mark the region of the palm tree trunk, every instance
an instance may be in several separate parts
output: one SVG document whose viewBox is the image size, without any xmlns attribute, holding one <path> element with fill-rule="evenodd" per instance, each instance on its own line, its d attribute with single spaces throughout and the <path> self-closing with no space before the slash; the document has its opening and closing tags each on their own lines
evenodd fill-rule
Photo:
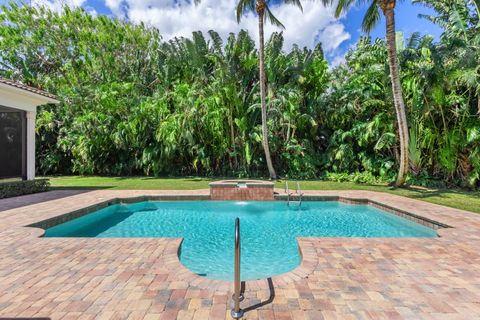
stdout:
<svg viewBox="0 0 480 320">
<path fill-rule="evenodd" d="M 404 184 L 409 168 L 409 156 L 408 151 L 409 139 L 408 128 L 405 105 L 404 103 L 399 73 L 397 54 L 395 29 L 394 10 L 394 1 L 392 5 L 382 8 L 386 19 L 386 34 L 388 50 L 388 60 L 390 71 L 390 75 L 392 87 L 394 103 L 396 112 L 400 144 L 400 164 L 399 171 L 395 185 L 400 186 Z"/>
<path fill-rule="evenodd" d="M 256 11 L 258 11 L 259 30 L 259 71 L 260 85 L 261 107 L 262 129 L 262 139 L 265 156 L 270 178 L 274 180 L 276 179 L 276 174 L 272 162 L 269 148 L 268 137 L 267 117 L 266 102 L 266 79 L 265 74 L 264 51 L 264 3 L 257 3 L 257 8 L 261 9 Z"/>
</svg>

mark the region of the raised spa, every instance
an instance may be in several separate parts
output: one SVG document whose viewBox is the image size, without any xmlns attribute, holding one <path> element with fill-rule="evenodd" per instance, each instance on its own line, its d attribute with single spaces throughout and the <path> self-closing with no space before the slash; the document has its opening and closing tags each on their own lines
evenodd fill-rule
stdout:
<svg viewBox="0 0 480 320">
<path fill-rule="evenodd" d="M 180 237 L 184 238 L 179 254 L 181 262 L 190 270 L 200 275 L 215 279 L 232 280 L 233 269 L 234 220 L 237 216 L 241 219 L 242 255 L 242 280 L 265 278 L 287 272 L 298 266 L 301 260 L 296 237 L 435 237 L 437 231 L 367 205 L 353 205 L 332 201 L 319 201 L 303 202 L 301 207 L 289 207 L 286 202 L 278 201 L 253 202 L 217 201 L 173 201 L 171 202 L 144 202 L 132 204 L 117 204 L 45 230 L 45 237 Z"/>
</svg>

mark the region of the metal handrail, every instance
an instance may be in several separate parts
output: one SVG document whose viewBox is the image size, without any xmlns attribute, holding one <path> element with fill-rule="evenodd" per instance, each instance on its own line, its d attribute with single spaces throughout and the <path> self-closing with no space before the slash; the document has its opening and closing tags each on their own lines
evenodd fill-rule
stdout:
<svg viewBox="0 0 480 320">
<path fill-rule="evenodd" d="M 234 307 L 231 311 L 231 315 L 234 319 L 238 319 L 244 316 L 244 311 L 240 307 L 240 301 L 242 300 L 241 289 L 240 264 L 241 245 L 240 244 L 240 221 L 238 216 L 235 221 L 235 258 L 234 265 L 235 263 L 234 270 L 234 294 L 233 298 L 234 302 Z"/>
<path fill-rule="evenodd" d="M 301 191 L 300 185 L 298 181 L 297 182 L 297 188 L 296 193 L 298 194 L 299 200 L 299 206 L 301 206 L 303 193 Z"/>
<path fill-rule="evenodd" d="M 290 206 L 290 194 L 288 186 L 288 181 L 285 181 L 285 192 L 287 195 L 287 205 Z"/>
<path fill-rule="evenodd" d="M 298 205 L 301 206 L 303 194 L 301 190 L 299 182 L 297 180 L 297 186 L 295 192 L 296 193 L 290 192 L 288 185 L 288 181 L 285 181 L 285 192 L 287 196 L 287 205 L 290 206 L 290 197 L 294 195 L 294 196 L 298 197 Z M 293 202 L 295 202 L 294 200 Z"/>
</svg>

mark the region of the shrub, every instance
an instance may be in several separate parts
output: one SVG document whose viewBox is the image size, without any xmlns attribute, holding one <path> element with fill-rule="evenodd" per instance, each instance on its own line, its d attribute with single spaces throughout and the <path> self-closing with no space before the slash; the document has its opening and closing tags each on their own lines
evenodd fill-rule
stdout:
<svg viewBox="0 0 480 320">
<path fill-rule="evenodd" d="M 38 179 L 34 180 L 12 181 L 4 182 L 0 182 L 0 199 L 6 198 L 35 193 L 48 191 L 50 184 L 48 179 Z"/>
<path fill-rule="evenodd" d="M 373 175 L 371 172 L 366 171 L 364 172 L 359 172 L 349 173 L 345 172 L 341 173 L 330 172 L 326 172 L 323 178 L 325 180 L 339 182 L 347 182 L 364 183 L 371 184 L 384 183 L 388 181 L 387 179 Z"/>
</svg>

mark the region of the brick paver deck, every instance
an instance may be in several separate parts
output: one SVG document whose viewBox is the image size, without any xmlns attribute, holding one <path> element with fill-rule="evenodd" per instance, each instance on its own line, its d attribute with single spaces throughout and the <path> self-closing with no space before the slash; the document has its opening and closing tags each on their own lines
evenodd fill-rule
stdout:
<svg viewBox="0 0 480 320">
<path fill-rule="evenodd" d="M 204 279 L 189 272 L 178 260 L 177 251 L 182 239 L 41 238 L 42 230 L 25 226 L 110 199 L 147 195 L 208 196 L 208 190 L 188 191 L 130 191 L 98 190 L 77 194 L 47 193 L 0 201 L 0 317 L 46 317 L 55 319 L 229 319 L 231 288 L 229 283 Z M 365 191 L 310 191 L 309 195 L 336 196 L 352 199 L 367 199 L 443 223 L 452 227 L 438 230 L 441 237 L 432 239 L 303 238 L 299 242 L 303 257 L 302 264 L 292 272 L 272 278 L 270 288 L 267 280 L 247 282 L 243 307 L 247 309 L 246 319 L 480 319 L 480 215 L 392 195 Z"/>
</svg>

